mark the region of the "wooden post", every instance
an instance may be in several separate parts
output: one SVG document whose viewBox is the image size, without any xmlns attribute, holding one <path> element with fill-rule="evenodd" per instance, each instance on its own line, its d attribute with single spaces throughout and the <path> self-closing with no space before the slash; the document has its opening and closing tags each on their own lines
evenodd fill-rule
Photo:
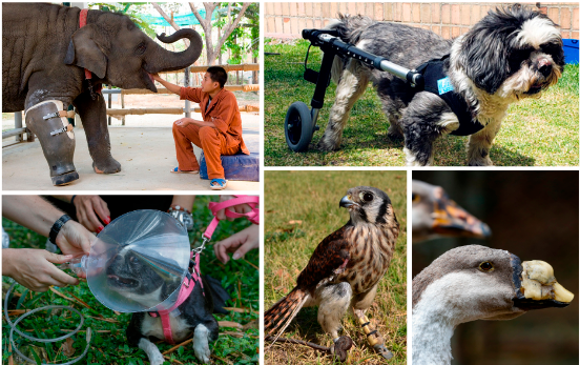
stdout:
<svg viewBox="0 0 580 365">
<path fill-rule="evenodd" d="M 23 128 L 22 127 L 22 112 L 20 111 L 14 113 L 15 121 L 15 129 Z M 23 138 L 23 133 L 19 134 L 15 137 L 16 142 L 22 142 Z"/>
<path fill-rule="evenodd" d="M 120 97 L 121 99 L 121 108 L 124 109 L 124 95 L 122 92 Z M 125 126 L 125 115 L 123 115 L 122 118 L 122 126 Z"/>
<path fill-rule="evenodd" d="M 191 118 L 191 110 L 190 112 L 191 104 L 190 106 L 191 102 L 188 100 L 186 100 L 185 103 L 185 117 L 187 118 Z M 190 79 L 189 68 L 188 66 L 185 70 L 185 74 L 184 81 L 185 87 L 189 87 L 190 85 Z"/>
<path fill-rule="evenodd" d="M 108 108 L 110 109 L 112 105 L 112 94 L 109 93 L 108 96 Z M 108 124 L 110 127 L 111 123 L 111 118 L 109 115 L 108 120 Z M 108 85 L 107 89 L 110 90 L 112 89 L 111 85 Z"/>
</svg>

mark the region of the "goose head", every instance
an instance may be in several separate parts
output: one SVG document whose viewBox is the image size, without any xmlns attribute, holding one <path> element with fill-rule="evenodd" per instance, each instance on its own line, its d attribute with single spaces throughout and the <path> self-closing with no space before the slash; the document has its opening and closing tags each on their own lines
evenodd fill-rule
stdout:
<svg viewBox="0 0 580 365">
<path fill-rule="evenodd" d="M 536 260 L 523 262 L 515 255 L 507 251 L 476 245 L 469 245 L 456 248 L 448 251 L 435 260 L 413 279 L 413 365 L 434 364 L 450 364 L 452 356 L 450 342 L 455 327 L 462 323 L 478 320 L 507 320 L 515 318 L 530 310 L 554 307 L 566 307 L 575 296 L 556 281 L 553 269 L 548 263 Z"/>
<path fill-rule="evenodd" d="M 412 235 L 414 243 L 438 237 L 463 237 L 486 238 L 491 235 L 491 231 L 487 225 L 479 220 L 459 206 L 452 200 L 450 200 L 443 188 L 436 186 L 417 180 L 412 180 Z"/>
</svg>

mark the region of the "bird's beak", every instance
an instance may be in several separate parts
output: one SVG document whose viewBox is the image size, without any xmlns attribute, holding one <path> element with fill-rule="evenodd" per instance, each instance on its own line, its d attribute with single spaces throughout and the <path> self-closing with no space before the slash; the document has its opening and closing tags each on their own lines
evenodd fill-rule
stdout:
<svg viewBox="0 0 580 365">
<path fill-rule="evenodd" d="M 553 267 L 544 261 L 535 260 L 523 262 L 521 266 L 521 273 L 519 277 L 521 285 L 517 291 L 517 296 L 514 300 L 515 306 L 524 310 L 537 309 L 553 307 L 564 307 L 570 304 L 575 295 L 569 291 L 557 282 L 554 273 Z"/>
<path fill-rule="evenodd" d="M 343 197 L 340 202 L 339 205 L 341 207 L 349 208 L 354 205 L 359 205 L 350 199 L 350 195 L 347 195 Z"/>
<path fill-rule="evenodd" d="M 491 236 L 491 231 L 488 225 L 482 222 L 459 206 L 452 200 L 447 197 L 443 192 L 435 201 L 434 205 L 433 220 L 433 225 L 432 229 L 434 233 L 443 236 L 466 237 L 470 237 L 483 239 Z"/>
</svg>

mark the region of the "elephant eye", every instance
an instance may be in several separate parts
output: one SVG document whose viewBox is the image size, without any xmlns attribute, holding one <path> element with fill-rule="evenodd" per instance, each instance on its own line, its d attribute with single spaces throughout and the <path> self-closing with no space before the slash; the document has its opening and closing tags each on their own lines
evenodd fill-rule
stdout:
<svg viewBox="0 0 580 365">
<path fill-rule="evenodd" d="M 145 51 L 147 47 L 146 43 L 144 42 L 140 43 L 137 47 L 137 52 L 141 54 L 143 54 Z"/>
</svg>

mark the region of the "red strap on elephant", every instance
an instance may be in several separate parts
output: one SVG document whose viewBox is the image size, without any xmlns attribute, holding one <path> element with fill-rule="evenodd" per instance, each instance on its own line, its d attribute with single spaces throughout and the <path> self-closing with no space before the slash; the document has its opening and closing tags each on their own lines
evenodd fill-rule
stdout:
<svg viewBox="0 0 580 365">
<path fill-rule="evenodd" d="M 93 88 L 92 79 L 92 72 L 85 68 L 85 78 L 87 82 L 91 97 L 94 101 L 98 99 L 98 95 L 96 94 L 97 93 L 101 95 L 101 89 L 102 85 L 98 85 L 95 93 Z M 87 21 L 88 9 L 82 9 L 79 16 L 79 28 L 81 28 L 86 25 Z"/>
<path fill-rule="evenodd" d="M 85 26 L 87 21 L 87 19 L 88 9 L 82 9 L 79 16 L 79 27 L 81 28 Z M 92 74 L 89 70 L 85 69 L 85 78 L 88 79 L 92 79 Z"/>
</svg>

